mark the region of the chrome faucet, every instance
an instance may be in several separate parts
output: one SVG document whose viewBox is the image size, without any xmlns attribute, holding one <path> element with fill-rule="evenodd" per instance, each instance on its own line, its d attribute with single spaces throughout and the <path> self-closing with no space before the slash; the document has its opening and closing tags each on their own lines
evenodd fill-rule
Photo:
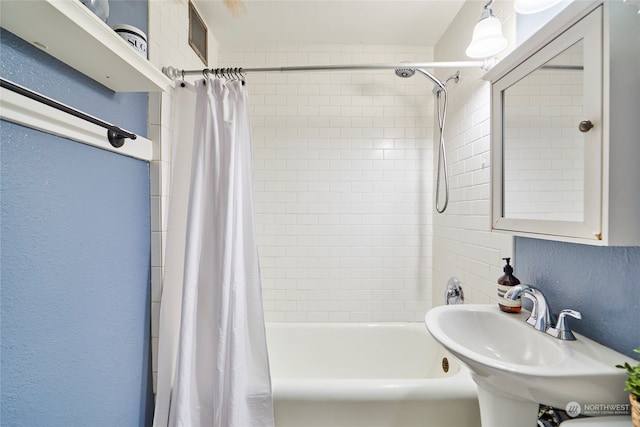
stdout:
<svg viewBox="0 0 640 427">
<path fill-rule="evenodd" d="M 532 301 L 533 305 L 530 315 L 526 322 L 533 326 L 537 331 L 546 332 L 552 322 L 549 306 L 544 296 L 540 290 L 531 286 L 521 284 L 513 287 L 505 293 L 504 298 L 514 300 L 521 296 Z"/>
<path fill-rule="evenodd" d="M 506 299 L 515 300 L 520 296 L 531 300 L 533 304 L 530 316 L 526 321 L 537 330 L 548 334 L 556 338 L 563 340 L 574 340 L 576 339 L 569 326 L 566 318 L 570 316 L 578 319 L 582 319 L 581 313 L 577 311 L 568 309 L 562 310 L 559 315 L 557 323 L 555 327 L 551 326 L 553 320 L 548 303 L 540 290 L 532 286 L 520 284 L 513 287 L 506 292 L 504 296 Z"/>
</svg>

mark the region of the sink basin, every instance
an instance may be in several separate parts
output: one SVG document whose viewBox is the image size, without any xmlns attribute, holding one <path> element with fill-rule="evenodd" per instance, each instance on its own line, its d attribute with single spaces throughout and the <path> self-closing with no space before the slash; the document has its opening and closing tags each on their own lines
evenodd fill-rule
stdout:
<svg viewBox="0 0 640 427">
<path fill-rule="evenodd" d="M 425 317 L 425 323 L 432 336 L 470 368 L 474 380 L 477 384 L 483 426 L 496 426 L 525 425 L 522 420 L 531 417 L 532 422 L 524 421 L 528 425 L 535 425 L 539 403 L 565 409 L 570 403 L 587 404 L 628 404 L 628 393 L 624 390 L 625 372 L 614 365 L 628 361 L 631 365 L 638 362 L 578 334 L 575 341 L 563 341 L 536 330 L 525 321 L 529 313 L 511 314 L 500 311 L 497 305 L 469 305 L 441 306 L 429 310 Z"/>
</svg>

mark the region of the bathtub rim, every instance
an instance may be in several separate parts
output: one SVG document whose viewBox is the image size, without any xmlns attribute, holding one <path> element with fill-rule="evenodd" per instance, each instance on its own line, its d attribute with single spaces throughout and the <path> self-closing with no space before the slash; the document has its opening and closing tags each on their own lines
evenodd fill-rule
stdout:
<svg viewBox="0 0 640 427">
<path fill-rule="evenodd" d="M 477 399 L 477 385 L 473 380 L 467 367 L 458 359 L 431 336 L 424 322 L 265 322 L 265 327 L 268 331 L 269 326 L 279 328 L 291 327 L 317 329 L 330 327 L 342 329 L 357 328 L 375 328 L 414 329 L 424 331 L 445 354 L 456 361 L 458 366 L 458 371 L 450 376 L 435 378 L 418 378 L 352 379 L 330 378 L 326 379 L 310 378 L 282 379 L 271 377 L 274 399 L 283 400 L 326 401 L 330 400 L 349 401 L 390 401 L 469 399 Z"/>
<path fill-rule="evenodd" d="M 399 380 L 388 379 L 382 380 L 352 380 L 330 379 L 272 379 L 272 388 L 274 399 L 291 400 L 308 400 L 324 401 L 329 400 L 352 401 L 427 400 L 443 400 L 467 398 L 472 399 L 477 399 L 477 387 L 466 367 L 462 366 L 460 371 L 451 377 L 433 379 L 407 380 L 403 379 Z"/>
</svg>

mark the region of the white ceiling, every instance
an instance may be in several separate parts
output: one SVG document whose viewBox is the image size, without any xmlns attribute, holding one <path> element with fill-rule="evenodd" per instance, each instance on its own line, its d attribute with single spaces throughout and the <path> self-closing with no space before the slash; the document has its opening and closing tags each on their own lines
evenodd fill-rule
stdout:
<svg viewBox="0 0 640 427">
<path fill-rule="evenodd" d="M 211 32 L 221 45 L 237 43 L 352 44 L 380 44 L 434 46 L 462 6 L 464 0 L 262 0 L 243 0 L 246 11 L 235 18 L 221 0 L 195 0 L 196 6 Z"/>
</svg>

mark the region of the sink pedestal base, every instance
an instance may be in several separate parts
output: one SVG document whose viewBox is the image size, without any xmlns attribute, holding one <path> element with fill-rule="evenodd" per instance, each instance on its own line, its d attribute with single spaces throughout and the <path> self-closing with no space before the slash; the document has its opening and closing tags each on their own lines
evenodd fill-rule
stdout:
<svg viewBox="0 0 640 427">
<path fill-rule="evenodd" d="M 478 384 L 478 396 L 481 418 L 481 425 L 484 427 L 502 427 L 525 426 L 536 426 L 539 404 L 529 401 L 522 400 L 512 397 L 508 397 L 502 394 L 498 394 L 493 391 L 489 390 Z"/>
</svg>

